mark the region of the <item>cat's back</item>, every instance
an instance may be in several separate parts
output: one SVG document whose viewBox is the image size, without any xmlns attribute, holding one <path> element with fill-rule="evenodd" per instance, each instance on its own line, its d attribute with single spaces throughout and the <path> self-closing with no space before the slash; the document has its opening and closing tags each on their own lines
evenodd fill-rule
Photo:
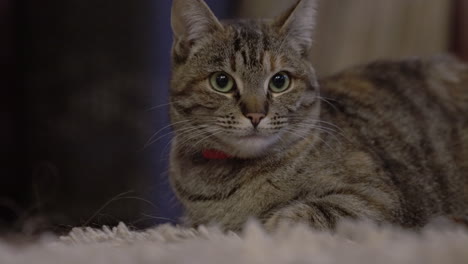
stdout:
<svg viewBox="0 0 468 264">
<path fill-rule="evenodd" d="M 417 105 L 425 100 L 424 106 L 429 103 L 441 105 L 447 112 L 465 114 L 459 117 L 467 119 L 468 103 L 468 65 L 449 55 L 442 55 L 426 59 L 412 58 L 401 60 L 397 60 L 379 61 L 362 66 L 352 68 L 334 76 L 322 80 L 322 92 L 326 94 L 337 93 L 342 95 L 346 94 L 350 96 L 358 95 L 357 100 L 364 100 L 367 98 L 359 98 L 359 95 L 364 96 L 371 96 L 377 94 L 382 94 Z M 422 94 L 424 98 L 411 98 Z M 423 110 L 428 110 L 423 106 Z M 369 102 L 374 100 L 366 100 Z"/>
<path fill-rule="evenodd" d="M 394 178 L 395 183 L 409 203 L 408 210 L 415 210 L 422 205 L 427 204 L 427 208 L 433 207 L 433 213 L 444 211 L 448 213 L 459 212 L 461 207 L 467 207 L 468 179 L 468 67 L 454 58 L 447 55 L 424 60 L 416 58 L 398 61 L 382 61 L 351 69 L 335 76 L 322 80 L 321 85 L 323 100 L 323 118 L 338 125 L 354 141 L 368 148 L 382 161 L 382 165 Z M 421 197 L 414 197 L 417 192 Z M 420 192 L 421 188 L 427 191 Z"/>
<path fill-rule="evenodd" d="M 462 128 L 467 126 L 468 120 L 468 66 L 450 55 L 433 57 L 428 59 L 411 58 L 406 60 L 384 61 L 378 61 L 367 65 L 355 67 L 334 76 L 321 80 L 321 92 L 325 110 L 329 113 L 338 112 L 344 112 L 351 115 L 355 114 L 358 119 L 368 119 L 369 122 L 378 124 L 389 123 L 401 127 L 405 125 L 418 126 L 423 130 L 436 129 L 441 126 L 454 128 L 458 127 Z"/>
</svg>

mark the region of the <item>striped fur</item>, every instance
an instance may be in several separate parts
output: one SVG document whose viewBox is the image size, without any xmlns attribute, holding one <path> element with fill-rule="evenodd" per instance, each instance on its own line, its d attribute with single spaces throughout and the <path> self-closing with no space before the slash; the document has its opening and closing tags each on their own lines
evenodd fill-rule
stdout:
<svg viewBox="0 0 468 264">
<path fill-rule="evenodd" d="M 332 77 L 318 81 L 306 55 L 312 41 L 304 41 L 304 36 L 312 37 L 313 19 L 302 19 L 305 15 L 314 13 L 314 0 L 303 0 L 275 21 L 248 21 L 218 22 L 201 0 L 174 0 L 173 21 L 175 36 L 173 51 L 173 70 L 171 96 L 171 117 L 175 135 L 171 151 L 170 179 L 177 196 L 185 207 L 188 221 L 193 225 L 216 223 L 232 230 L 238 230 L 249 217 L 259 218 L 269 230 L 288 222 L 304 222 L 320 229 L 332 229 L 341 218 L 365 218 L 377 222 L 386 222 L 408 227 L 419 227 L 435 216 L 465 216 L 468 211 L 468 69 L 465 65 L 450 57 L 396 61 L 384 61 L 350 69 Z M 209 79 L 212 73 L 221 71 L 228 73 L 236 80 L 237 88 L 231 94 L 221 94 L 210 88 Z M 267 89 L 269 79 L 281 70 L 291 74 L 292 82 L 289 90 L 280 94 L 273 94 Z M 250 122 L 242 113 L 243 107 L 256 108 L 261 106 L 268 110 L 267 116 L 260 124 L 254 137 L 250 135 L 254 130 Z M 219 149 L 235 158 L 226 160 L 205 160 L 200 153 L 205 149 Z M 191 21 L 191 12 L 195 12 L 196 21 Z M 188 2 L 191 8 L 181 8 Z M 199 14 L 208 14 L 206 20 Z"/>
</svg>

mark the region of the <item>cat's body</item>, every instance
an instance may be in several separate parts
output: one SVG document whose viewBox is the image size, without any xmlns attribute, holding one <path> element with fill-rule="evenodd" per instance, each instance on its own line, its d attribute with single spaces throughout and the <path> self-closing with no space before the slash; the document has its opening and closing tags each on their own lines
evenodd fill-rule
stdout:
<svg viewBox="0 0 468 264">
<path fill-rule="evenodd" d="M 341 218 L 365 218 L 378 222 L 387 222 L 409 227 L 421 226 L 435 216 L 465 216 L 468 211 L 468 68 L 453 58 L 443 57 L 426 60 L 415 59 L 377 63 L 352 69 L 317 83 L 314 73 L 304 55 L 309 46 L 311 21 L 299 19 L 303 12 L 313 11 L 313 0 L 304 0 L 271 25 L 265 22 L 226 24 L 220 25 L 200 0 L 176 0 L 174 8 L 184 5 L 197 18 L 186 31 L 180 26 L 191 17 L 173 14 L 173 26 L 175 35 L 171 114 L 176 135 L 171 152 L 171 181 L 176 193 L 186 209 L 187 218 L 192 225 L 218 223 L 228 229 L 239 230 L 249 217 L 258 218 L 271 230 L 284 221 L 305 222 L 316 228 L 333 228 Z M 232 76 L 236 86 L 225 94 L 210 88 L 210 75 L 222 71 Z M 292 80 L 288 90 L 270 89 L 269 80 L 279 72 L 286 72 Z M 221 159 L 208 159 L 201 154 L 209 148 L 225 152 L 231 158 Z M 293 44 L 283 40 L 286 36 L 294 39 Z"/>
</svg>

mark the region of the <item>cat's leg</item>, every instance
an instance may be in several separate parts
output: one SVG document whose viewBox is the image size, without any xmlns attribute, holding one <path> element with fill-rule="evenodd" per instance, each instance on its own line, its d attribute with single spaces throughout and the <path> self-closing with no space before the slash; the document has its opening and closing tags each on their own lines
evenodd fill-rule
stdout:
<svg viewBox="0 0 468 264">
<path fill-rule="evenodd" d="M 336 194 L 321 198 L 304 199 L 300 201 L 296 201 L 287 206 L 275 211 L 271 212 L 268 217 L 264 220 L 264 225 L 267 230 L 272 231 L 282 225 L 294 223 L 305 223 L 316 229 L 334 229 L 336 225 L 340 220 L 347 219 L 366 219 L 377 222 L 393 222 L 398 206 L 396 202 L 388 197 L 378 200 L 359 194 Z"/>
</svg>

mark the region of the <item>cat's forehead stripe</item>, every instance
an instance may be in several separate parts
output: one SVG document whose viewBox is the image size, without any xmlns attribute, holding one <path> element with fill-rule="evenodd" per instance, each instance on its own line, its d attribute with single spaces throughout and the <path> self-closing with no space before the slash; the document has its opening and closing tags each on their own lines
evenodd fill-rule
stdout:
<svg viewBox="0 0 468 264">
<path fill-rule="evenodd" d="M 270 45 L 268 38 L 262 30 L 253 28 L 248 28 L 241 26 L 237 26 L 233 28 L 235 35 L 234 33 L 233 49 L 234 53 L 241 55 L 243 66 L 251 67 L 259 67 L 263 66 L 265 52 Z"/>
<path fill-rule="evenodd" d="M 236 60 L 236 56 L 231 56 L 230 61 L 231 70 L 234 72 L 237 72 Z"/>
</svg>

